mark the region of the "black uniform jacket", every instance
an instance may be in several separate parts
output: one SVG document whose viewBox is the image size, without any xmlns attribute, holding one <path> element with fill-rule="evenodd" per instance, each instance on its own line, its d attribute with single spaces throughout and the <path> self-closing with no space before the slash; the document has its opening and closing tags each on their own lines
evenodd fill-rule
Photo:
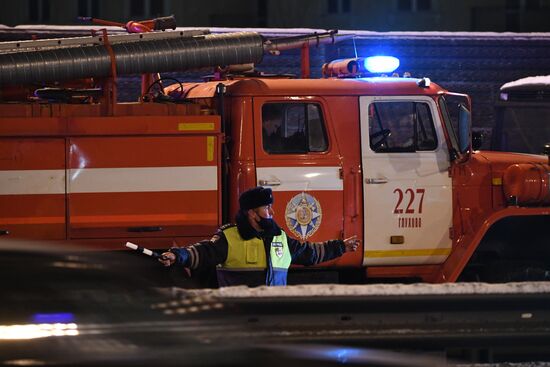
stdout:
<svg viewBox="0 0 550 367">
<path fill-rule="evenodd" d="M 214 236 L 209 240 L 205 240 L 190 246 L 170 249 L 177 256 L 177 263 L 192 269 L 204 270 L 225 263 L 228 252 L 228 243 L 223 230 L 235 224 L 229 224 L 220 227 Z M 292 259 L 292 264 L 311 266 L 340 257 L 345 251 L 345 246 L 343 240 L 331 240 L 320 243 L 302 242 L 287 236 L 288 244 Z M 218 281 L 220 286 L 241 285 L 257 286 L 266 284 L 266 271 L 247 271 L 245 272 L 232 272 L 230 280 L 225 276 L 221 277 L 218 271 Z M 239 234 L 245 241 L 257 237 L 263 240 L 264 248 L 269 249 L 273 236 L 280 234 L 282 230 L 276 225 L 271 231 L 257 232 L 248 222 L 246 217 L 237 215 L 237 225 Z"/>
</svg>

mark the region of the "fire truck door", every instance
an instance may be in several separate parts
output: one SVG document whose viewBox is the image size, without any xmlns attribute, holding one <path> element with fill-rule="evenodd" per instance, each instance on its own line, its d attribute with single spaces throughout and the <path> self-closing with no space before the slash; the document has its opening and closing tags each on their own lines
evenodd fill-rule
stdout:
<svg viewBox="0 0 550 367">
<path fill-rule="evenodd" d="M 435 264 L 443 262 L 450 253 L 452 242 L 449 235 L 449 229 L 452 225 L 452 186 L 448 171 L 450 164 L 448 152 L 435 102 L 431 98 L 419 96 L 393 97 L 366 97 L 360 97 L 361 135 L 365 223 L 364 227 L 365 239 L 364 265 L 400 265 Z"/>
<path fill-rule="evenodd" d="M 275 220 L 287 234 L 302 241 L 321 241 L 340 237 L 343 229 L 343 182 L 340 176 L 340 163 L 336 147 L 326 123 L 328 116 L 321 100 L 310 99 L 304 100 L 297 98 L 291 102 L 254 98 L 254 120 L 256 175 L 258 185 L 271 188 L 274 193 Z"/>
</svg>

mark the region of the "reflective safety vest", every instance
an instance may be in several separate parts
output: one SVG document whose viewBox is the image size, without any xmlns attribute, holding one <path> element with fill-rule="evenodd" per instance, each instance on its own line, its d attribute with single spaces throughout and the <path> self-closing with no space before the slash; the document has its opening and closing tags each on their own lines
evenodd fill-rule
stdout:
<svg viewBox="0 0 550 367">
<path fill-rule="evenodd" d="M 220 270 L 233 272 L 257 271 L 263 271 L 267 269 L 266 281 L 266 285 L 287 285 L 287 273 L 291 263 L 291 256 L 286 235 L 282 230 L 281 235 L 273 237 L 270 247 L 269 260 L 268 264 L 266 253 L 262 239 L 256 237 L 249 240 L 244 240 L 240 235 L 236 226 L 222 230 L 228 242 L 228 252 L 226 261 L 220 266 Z"/>
</svg>

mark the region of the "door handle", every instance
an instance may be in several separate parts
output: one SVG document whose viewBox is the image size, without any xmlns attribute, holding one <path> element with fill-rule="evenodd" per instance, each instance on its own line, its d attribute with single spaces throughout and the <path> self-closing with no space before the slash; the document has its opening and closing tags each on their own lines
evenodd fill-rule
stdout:
<svg viewBox="0 0 550 367">
<path fill-rule="evenodd" d="M 360 206 L 361 208 L 361 204 L 359 200 L 359 190 L 361 190 L 361 178 L 360 171 L 359 169 L 351 168 L 350 173 L 350 175 L 354 178 L 352 179 L 353 191 L 353 204 L 354 202 L 353 208 L 352 215 L 351 217 L 352 221 L 356 221 L 358 217 L 359 211 Z"/>
<path fill-rule="evenodd" d="M 9 235 L 10 232 L 8 230 L 0 229 L 0 235 Z"/>
<path fill-rule="evenodd" d="M 260 179 L 259 181 L 259 185 L 262 186 L 277 186 L 281 185 L 281 181 L 277 179 L 268 180 L 264 180 Z"/>
<path fill-rule="evenodd" d="M 388 180 L 384 178 L 366 178 L 365 181 L 366 184 L 383 184 L 388 182 Z"/>
</svg>

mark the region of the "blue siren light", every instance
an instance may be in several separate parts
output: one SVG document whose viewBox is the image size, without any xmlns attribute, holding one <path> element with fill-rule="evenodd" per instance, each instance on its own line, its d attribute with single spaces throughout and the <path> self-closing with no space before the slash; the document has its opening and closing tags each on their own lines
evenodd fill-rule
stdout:
<svg viewBox="0 0 550 367">
<path fill-rule="evenodd" d="M 390 73 L 394 71 L 399 67 L 400 63 L 399 59 L 395 57 L 391 56 L 372 56 L 366 58 L 364 64 L 366 69 L 371 73 Z"/>
<path fill-rule="evenodd" d="M 38 313 L 33 315 L 32 319 L 34 323 L 40 323 L 38 324 L 47 323 L 51 324 L 56 323 L 69 323 L 74 322 L 75 318 L 73 313 Z"/>
</svg>

